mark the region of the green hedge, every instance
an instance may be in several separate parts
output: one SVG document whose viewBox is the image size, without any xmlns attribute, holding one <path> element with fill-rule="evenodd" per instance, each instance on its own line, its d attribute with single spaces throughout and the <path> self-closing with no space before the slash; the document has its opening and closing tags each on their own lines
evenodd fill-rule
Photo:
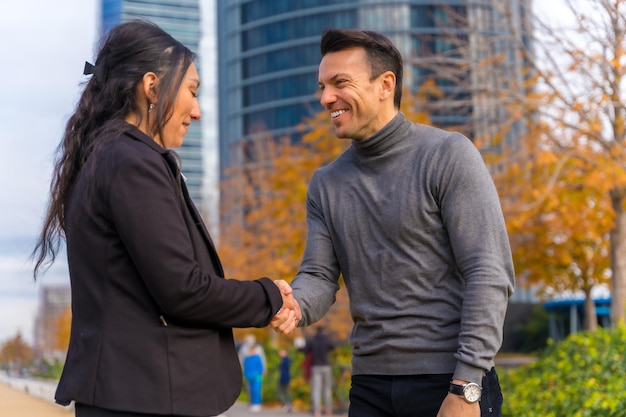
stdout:
<svg viewBox="0 0 626 417">
<path fill-rule="evenodd" d="M 602 329 L 592 332 L 581 332 L 571 335 L 565 340 L 557 344 L 551 342 L 534 363 L 507 371 L 499 371 L 504 398 L 503 416 L 518 417 L 619 417 L 626 416 L 626 325 L 608 329 Z"/>
</svg>

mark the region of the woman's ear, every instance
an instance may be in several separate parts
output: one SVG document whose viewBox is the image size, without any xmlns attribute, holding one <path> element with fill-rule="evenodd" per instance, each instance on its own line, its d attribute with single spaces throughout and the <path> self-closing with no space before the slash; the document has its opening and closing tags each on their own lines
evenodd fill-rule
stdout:
<svg viewBox="0 0 626 417">
<path fill-rule="evenodd" d="M 143 77 L 142 82 L 143 80 L 143 91 L 149 103 L 155 103 L 158 101 L 157 92 L 158 76 L 153 72 L 147 72 Z"/>
</svg>

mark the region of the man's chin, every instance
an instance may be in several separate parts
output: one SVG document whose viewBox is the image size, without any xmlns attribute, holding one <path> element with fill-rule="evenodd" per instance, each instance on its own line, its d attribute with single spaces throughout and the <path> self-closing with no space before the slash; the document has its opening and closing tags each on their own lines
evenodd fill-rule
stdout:
<svg viewBox="0 0 626 417">
<path fill-rule="evenodd" d="M 337 138 L 340 139 L 349 139 L 349 135 L 343 130 L 339 128 L 335 127 L 334 132 Z"/>
</svg>

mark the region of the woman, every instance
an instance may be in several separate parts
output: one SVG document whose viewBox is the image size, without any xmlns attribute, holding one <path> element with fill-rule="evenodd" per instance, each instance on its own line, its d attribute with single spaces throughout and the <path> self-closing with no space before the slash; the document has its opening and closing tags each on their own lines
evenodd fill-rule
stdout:
<svg viewBox="0 0 626 417">
<path fill-rule="evenodd" d="M 200 82 L 191 51 L 154 24 L 136 21 L 119 25 L 110 32 L 98 54 L 95 66 L 86 63 L 85 74 L 93 74 L 68 122 L 60 148 L 51 190 L 51 199 L 41 236 L 36 249 L 35 279 L 43 266 L 54 261 L 61 238 L 66 240 L 71 284 L 73 321 L 67 358 L 55 399 L 65 406 L 74 400 L 77 417 L 106 416 L 214 416 L 232 406 L 241 390 L 241 371 L 232 335 L 232 327 L 266 327 L 282 306 L 293 307 L 293 297 L 266 277 L 253 281 L 224 280 L 222 267 L 211 239 L 188 194 L 175 154 L 168 149 L 180 146 L 190 124 L 201 117 L 197 95 Z M 296 312 L 282 313 L 285 328 L 295 326 Z"/>
</svg>

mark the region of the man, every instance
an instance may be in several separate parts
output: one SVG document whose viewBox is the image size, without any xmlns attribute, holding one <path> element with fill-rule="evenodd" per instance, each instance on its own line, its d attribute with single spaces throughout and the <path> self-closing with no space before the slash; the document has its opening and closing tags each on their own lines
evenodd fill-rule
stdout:
<svg viewBox="0 0 626 417">
<path fill-rule="evenodd" d="M 291 359 L 288 352 L 284 347 L 279 350 L 280 363 L 279 361 L 279 377 L 277 389 L 277 395 L 283 406 L 283 409 L 289 413 L 293 412 L 292 411 L 290 387 L 291 381 Z"/>
<path fill-rule="evenodd" d="M 329 356 L 330 352 L 335 348 L 334 344 L 330 338 L 324 331 L 322 327 L 317 327 L 315 335 L 307 339 L 304 349 L 304 352 L 311 355 L 311 366 L 312 370 L 311 383 L 311 399 L 314 417 L 320 417 L 322 408 L 322 397 L 323 399 L 326 415 L 332 415 L 332 369 Z"/>
<path fill-rule="evenodd" d="M 307 196 L 308 237 L 301 267 L 291 286 L 302 313 L 301 326 L 311 325 L 321 318 L 334 302 L 340 273 L 346 282 L 354 326 L 351 337 L 353 352 L 349 416 L 354 417 L 428 416 L 457 417 L 500 416 L 502 397 L 492 361 L 502 342 L 502 330 L 508 299 L 513 292 L 514 274 L 510 248 L 499 200 L 492 180 L 476 147 L 463 135 L 409 122 L 399 110 L 402 86 L 402 60 L 399 52 L 386 37 L 374 32 L 351 30 L 326 30 L 322 36 L 319 81 L 322 105 L 329 113 L 337 138 L 352 139 L 352 146 L 330 164 L 318 170 L 311 179 Z"/>
</svg>

